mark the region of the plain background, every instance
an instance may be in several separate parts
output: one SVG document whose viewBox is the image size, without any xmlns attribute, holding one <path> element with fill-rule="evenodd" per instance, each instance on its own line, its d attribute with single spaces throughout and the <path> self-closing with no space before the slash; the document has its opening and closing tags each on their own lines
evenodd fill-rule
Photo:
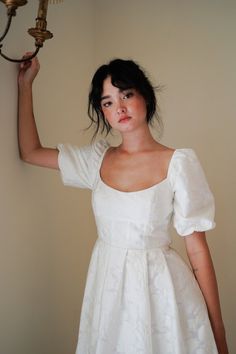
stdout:
<svg viewBox="0 0 236 354">
<path fill-rule="evenodd" d="M 217 274 L 226 329 L 231 354 L 236 353 L 235 328 L 236 324 L 235 307 L 236 289 L 235 285 L 236 253 L 235 182 L 236 178 L 235 159 L 236 102 L 235 98 L 236 76 L 235 66 L 236 58 L 236 2 L 228 0 L 132 0 L 128 1 L 94 0 L 65 0 L 59 5 L 50 5 L 48 12 L 48 27 L 54 34 L 54 39 L 46 42 L 40 53 L 41 71 L 34 85 L 35 114 L 43 145 L 55 146 L 60 142 L 69 142 L 82 145 L 90 142 L 92 133 L 82 130 L 88 125 L 87 112 L 87 96 L 91 77 L 97 67 L 115 57 L 132 58 L 145 68 L 152 79 L 154 85 L 162 84 L 163 88 L 158 97 L 164 125 L 163 143 L 173 147 L 192 147 L 197 152 L 216 200 L 216 228 L 207 235 Z M 0 184 L 0 295 L 0 354 L 73 354 L 75 350 L 82 301 L 87 269 L 96 234 L 90 203 L 90 191 L 66 188 L 62 185 L 58 172 L 27 165 L 20 161 L 17 146 L 17 83 L 17 66 L 0 58 L 0 159 L 1 163 Z M 8 55 L 19 57 L 26 51 L 34 48 L 33 40 L 26 34 L 27 28 L 34 26 L 38 3 L 31 0 L 27 6 L 19 8 L 3 48 Z M 180 253 L 185 257 L 182 238 L 174 234 L 174 243 Z M 3 30 L 5 22 L 5 6 L 0 4 L 0 23 Z M 108 138 L 112 142 L 116 142 L 118 138 Z"/>
</svg>

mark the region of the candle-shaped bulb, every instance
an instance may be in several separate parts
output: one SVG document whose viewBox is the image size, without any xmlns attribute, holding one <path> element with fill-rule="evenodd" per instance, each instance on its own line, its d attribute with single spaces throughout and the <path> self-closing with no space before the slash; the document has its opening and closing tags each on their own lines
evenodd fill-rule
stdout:
<svg viewBox="0 0 236 354">
<path fill-rule="evenodd" d="M 40 19 L 46 20 L 48 5 L 48 0 L 41 0 L 39 1 L 38 16 L 36 16 Z"/>
<path fill-rule="evenodd" d="M 53 34 L 49 31 L 47 31 L 47 23 L 46 19 L 47 13 L 48 4 L 48 0 L 39 0 L 39 4 L 38 13 L 36 20 L 36 26 L 35 28 L 31 28 L 28 30 L 29 34 L 33 36 L 36 40 L 36 46 L 41 47 L 42 47 L 45 40 L 53 37 Z"/>
</svg>

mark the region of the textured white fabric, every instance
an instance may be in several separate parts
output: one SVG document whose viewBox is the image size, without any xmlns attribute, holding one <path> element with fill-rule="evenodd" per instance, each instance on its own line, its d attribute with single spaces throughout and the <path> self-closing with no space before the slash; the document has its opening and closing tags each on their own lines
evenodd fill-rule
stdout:
<svg viewBox="0 0 236 354">
<path fill-rule="evenodd" d="M 194 151 L 190 149 L 177 149 L 174 153 L 169 166 L 167 178 L 152 187 L 136 192 L 122 192 L 106 185 L 100 177 L 100 167 L 105 153 L 109 146 L 106 141 L 102 140 L 94 144 L 82 148 L 60 145 L 59 164 L 63 182 L 67 185 L 92 189 L 92 204 L 97 226 L 98 238 L 94 246 L 88 272 L 81 316 L 78 344 L 76 354 L 216 354 L 217 352 L 203 296 L 190 269 L 170 246 L 171 240 L 168 232 L 172 221 L 178 233 L 184 236 L 196 231 L 205 231 L 214 227 L 214 201 L 202 169 Z"/>
</svg>

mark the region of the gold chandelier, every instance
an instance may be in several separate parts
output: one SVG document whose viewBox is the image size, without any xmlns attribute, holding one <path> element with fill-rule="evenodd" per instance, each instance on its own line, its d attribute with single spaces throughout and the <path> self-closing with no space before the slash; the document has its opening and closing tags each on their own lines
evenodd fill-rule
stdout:
<svg viewBox="0 0 236 354">
<path fill-rule="evenodd" d="M 36 21 L 36 27 L 28 29 L 28 33 L 35 38 L 35 46 L 36 48 L 34 53 L 30 56 L 26 58 L 22 59 L 14 59 L 10 58 L 3 53 L 2 52 L 2 46 L 3 46 L 2 42 L 6 36 L 10 28 L 12 22 L 12 18 L 16 15 L 16 11 L 18 7 L 23 6 L 27 4 L 27 0 L 0 0 L 0 2 L 4 3 L 7 9 L 7 13 L 8 19 L 6 27 L 3 33 L 0 37 L 0 55 L 7 60 L 14 62 L 21 62 L 29 60 L 36 56 L 40 49 L 43 45 L 45 40 L 52 38 L 53 34 L 47 30 L 47 23 L 46 19 L 47 15 L 48 3 L 58 3 L 64 0 L 39 0 L 39 4 L 37 16 Z"/>
</svg>

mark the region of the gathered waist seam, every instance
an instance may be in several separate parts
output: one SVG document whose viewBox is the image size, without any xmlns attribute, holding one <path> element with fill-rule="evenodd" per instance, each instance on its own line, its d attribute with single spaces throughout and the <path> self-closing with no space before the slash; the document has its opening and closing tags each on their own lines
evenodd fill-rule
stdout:
<svg viewBox="0 0 236 354">
<path fill-rule="evenodd" d="M 97 241 L 100 242 L 101 242 L 111 247 L 118 248 L 118 249 L 131 250 L 139 251 L 150 250 L 160 249 L 161 250 L 169 250 L 171 248 L 170 245 L 170 244 L 165 245 L 153 246 L 144 248 L 132 247 L 123 247 L 119 245 L 115 245 L 111 243 L 104 240 L 103 238 L 99 237 L 98 237 Z"/>
</svg>

